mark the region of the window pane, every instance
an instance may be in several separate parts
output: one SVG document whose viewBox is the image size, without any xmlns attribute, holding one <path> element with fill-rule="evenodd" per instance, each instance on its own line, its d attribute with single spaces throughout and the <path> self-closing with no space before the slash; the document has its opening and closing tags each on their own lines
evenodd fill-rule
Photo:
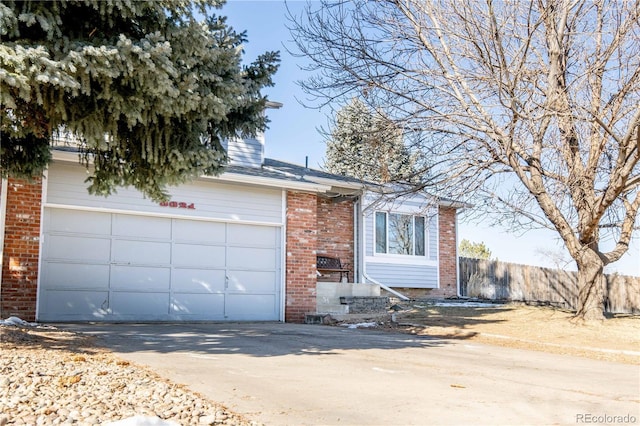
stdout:
<svg viewBox="0 0 640 426">
<path fill-rule="evenodd" d="M 393 214 L 389 214 L 389 224 L 388 228 L 389 236 L 389 253 L 410 255 L 413 254 L 413 217 L 409 215 Z"/>
<path fill-rule="evenodd" d="M 376 212 L 375 216 L 376 226 L 376 236 L 375 253 L 387 253 L 387 247 L 386 239 L 387 241 L 386 228 L 387 230 L 386 221 L 386 214 L 382 212 Z"/>
<path fill-rule="evenodd" d="M 415 256 L 425 256 L 425 217 L 415 217 Z"/>
</svg>

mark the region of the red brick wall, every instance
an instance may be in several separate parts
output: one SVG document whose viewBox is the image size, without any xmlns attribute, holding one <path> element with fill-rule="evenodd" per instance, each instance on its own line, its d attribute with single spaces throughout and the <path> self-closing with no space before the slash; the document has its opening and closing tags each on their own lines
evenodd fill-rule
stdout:
<svg viewBox="0 0 640 426">
<path fill-rule="evenodd" d="M 304 313 L 316 313 L 316 250 L 318 241 L 317 222 L 317 194 L 287 192 L 287 201 L 286 224 L 287 228 L 286 237 L 286 285 L 285 322 L 304 322 Z"/>
<path fill-rule="evenodd" d="M 317 204 L 318 254 L 325 254 L 329 256 L 340 258 L 342 264 L 351 271 L 349 277 L 352 282 L 354 279 L 353 271 L 354 255 L 354 203 L 352 199 L 342 198 L 318 197 Z M 327 277 L 318 278 L 318 280 L 327 281 L 338 281 L 341 274 L 333 274 Z"/>
<path fill-rule="evenodd" d="M 0 291 L 0 317 L 17 316 L 28 321 L 34 321 L 36 316 L 36 307 L 39 254 L 41 210 L 42 180 L 38 179 L 31 182 L 20 180 L 9 179 L 8 183 L 2 273 L 2 281 Z"/>
<path fill-rule="evenodd" d="M 431 295 L 437 297 L 455 297 L 457 294 L 457 248 L 456 209 L 440 206 L 439 211 L 439 264 L 440 286 L 439 291 L 433 291 Z"/>
</svg>

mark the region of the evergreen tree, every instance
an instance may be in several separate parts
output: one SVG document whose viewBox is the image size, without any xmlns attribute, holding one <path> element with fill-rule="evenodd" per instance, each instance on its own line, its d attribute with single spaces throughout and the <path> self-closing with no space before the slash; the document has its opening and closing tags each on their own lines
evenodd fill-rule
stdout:
<svg viewBox="0 0 640 426">
<path fill-rule="evenodd" d="M 325 170 L 339 175 L 356 177 L 363 180 L 380 183 L 397 182 L 405 182 L 410 181 L 415 172 L 416 159 L 411 156 L 404 144 L 402 130 L 384 115 L 373 113 L 362 100 L 354 98 L 336 114 L 334 127 L 327 142 Z"/>
<path fill-rule="evenodd" d="M 471 242 L 466 239 L 462 239 L 459 244 L 459 256 L 477 259 L 490 260 L 491 258 L 491 250 L 487 248 L 483 242 L 479 243 Z"/>
<path fill-rule="evenodd" d="M 219 173 L 226 162 L 226 154 L 220 142 L 223 138 L 253 134 L 266 126 L 263 110 L 266 100 L 260 93 L 261 88 L 270 85 L 279 60 L 276 52 L 267 52 L 247 67 L 241 64 L 241 48 L 246 36 L 227 26 L 224 18 L 211 12 L 223 4 L 220 0 L 175 1 L 171 0 L 140 1 L 96 0 L 19 1 L 7 0 L 0 3 L 0 133 L 0 161 L 2 176 L 29 177 L 41 175 L 51 158 L 50 145 L 57 132 L 69 134 L 81 142 L 82 160 L 87 166 L 92 163 L 89 187 L 90 193 L 108 195 L 119 186 L 133 186 L 155 200 L 165 199 L 165 186 L 179 184 L 200 175 Z"/>
</svg>

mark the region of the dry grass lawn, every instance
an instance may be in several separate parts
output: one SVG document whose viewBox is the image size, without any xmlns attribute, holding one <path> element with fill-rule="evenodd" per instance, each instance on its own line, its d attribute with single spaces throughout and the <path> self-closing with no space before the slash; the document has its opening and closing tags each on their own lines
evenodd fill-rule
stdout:
<svg viewBox="0 0 640 426">
<path fill-rule="evenodd" d="M 443 338 L 467 339 L 480 342 L 517 348 L 550 352 L 640 365 L 640 316 L 616 315 L 606 320 L 580 323 L 571 320 L 572 313 L 548 307 L 536 307 L 511 304 L 486 307 L 438 306 L 417 302 L 403 306 L 407 309 L 395 313 L 397 331 Z"/>
</svg>

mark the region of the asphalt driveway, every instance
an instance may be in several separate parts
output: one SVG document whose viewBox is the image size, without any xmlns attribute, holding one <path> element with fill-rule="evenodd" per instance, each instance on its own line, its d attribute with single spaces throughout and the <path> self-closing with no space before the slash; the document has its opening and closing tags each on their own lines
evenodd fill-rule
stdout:
<svg viewBox="0 0 640 426">
<path fill-rule="evenodd" d="M 213 324 L 74 324 L 61 327 L 100 336 L 101 343 L 128 360 L 149 366 L 162 376 L 179 383 L 254 420 L 270 425 L 390 425 L 482 424 L 572 424 L 616 423 L 614 416 L 627 416 L 640 424 L 640 368 L 636 366 L 484 345 L 461 341 L 441 340 L 365 329 L 277 323 L 217 323 Z"/>
</svg>

